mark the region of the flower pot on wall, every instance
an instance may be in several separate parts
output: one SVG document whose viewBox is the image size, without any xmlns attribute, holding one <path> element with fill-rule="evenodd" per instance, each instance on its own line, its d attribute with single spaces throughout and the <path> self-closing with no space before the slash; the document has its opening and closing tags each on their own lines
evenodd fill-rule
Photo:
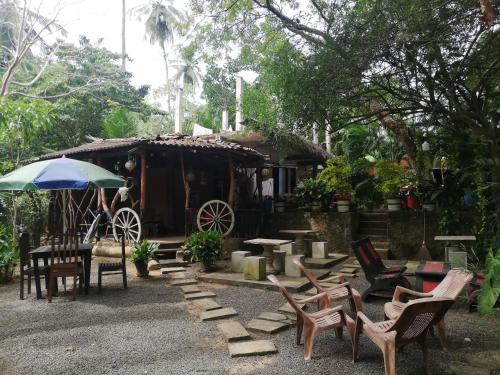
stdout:
<svg viewBox="0 0 500 375">
<path fill-rule="evenodd" d="M 314 212 L 320 212 L 322 209 L 322 203 L 319 201 L 313 201 L 311 204 L 311 211 Z"/>
<path fill-rule="evenodd" d="M 387 199 L 387 210 L 393 212 L 402 210 L 401 209 L 401 201 L 398 197 L 398 199 Z"/>
<path fill-rule="evenodd" d="M 435 204 L 429 203 L 426 203 L 422 204 L 422 209 L 426 211 L 431 212 L 435 210 Z"/>
<path fill-rule="evenodd" d="M 275 202 L 274 204 L 274 208 L 275 212 L 281 213 L 285 212 L 286 203 L 284 202 Z"/>
<path fill-rule="evenodd" d="M 339 200 L 336 202 L 337 206 L 337 211 L 340 212 L 349 212 L 350 210 L 350 201 L 348 200 Z"/>
</svg>

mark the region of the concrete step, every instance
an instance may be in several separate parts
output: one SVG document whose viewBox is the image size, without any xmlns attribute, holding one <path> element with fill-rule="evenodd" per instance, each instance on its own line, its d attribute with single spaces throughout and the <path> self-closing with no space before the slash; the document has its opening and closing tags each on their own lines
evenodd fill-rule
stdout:
<svg viewBox="0 0 500 375">
<path fill-rule="evenodd" d="M 388 216 L 387 213 L 383 212 L 364 212 L 359 215 L 361 221 L 386 221 Z"/>
<path fill-rule="evenodd" d="M 386 221 L 376 220 L 374 221 L 360 221 L 359 223 L 359 227 L 362 228 L 377 228 L 386 229 L 387 227 L 387 223 Z"/>
<path fill-rule="evenodd" d="M 369 236 L 386 235 L 387 235 L 387 228 L 366 227 L 365 227 L 360 227 L 359 230 L 359 232 L 365 234 Z"/>
<path fill-rule="evenodd" d="M 362 239 L 368 237 L 372 242 L 383 242 L 387 241 L 387 235 L 385 234 L 370 234 L 361 232 L 357 234 L 357 238 L 360 239 Z"/>
<path fill-rule="evenodd" d="M 389 259 L 389 250 L 387 249 L 379 249 L 375 248 L 375 249 L 377 253 L 380 257 L 380 258 L 385 260 Z"/>
</svg>

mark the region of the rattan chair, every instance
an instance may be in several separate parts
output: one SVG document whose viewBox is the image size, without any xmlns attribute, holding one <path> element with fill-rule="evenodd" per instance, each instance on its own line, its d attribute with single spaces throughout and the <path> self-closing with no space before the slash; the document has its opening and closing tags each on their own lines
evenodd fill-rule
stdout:
<svg viewBox="0 0 500 375">
<path fill-rule="evenodd" d="M 274 275 L 268 275 L 267 278 L 277 286 L 290 305 L 296 312 L 297 319 L 296 344 L 300 346 L 301 342 L 302 334 L 304 335 L 304 360 L 310 360 L 312 355 L 312 349 L 315 336 L 320 332 L 328 330 L 335 329 L 337 337 L 342 338 L 343 326 L 347 325 L 346 315 L 342 309 L 342 305 L 334 308 L 326 308 L 312 313 L 308 313 L 303 310 L 301 305 L 322 300 L 322 304 L 329 304 L 330 300 L 325 292 L 305 299 L 297 299 L 290 295 L 286 289 Z M 352 329 L 349 329 L 350 336 L 352 340 Z"/>
<path fill-rule="evenodd" d="M 433 291 L 429 293 L 421 293 L 399 286 L 397 287 L 393 296 L 392 302 L 387 302 L 384 306 L 384 310 L 385 316 L 389 319 L 396 319 L 402 312 L 407 303 L 401 302 L 401 297 L 404 295 L 417 298 L 426 298 L 430 297 L 445 298 L 451 298 L 454 302 L 464 288 L 473 278 L 473 273 L 466 271 L 453 268 Z M 446 330 L 444 316 L 442 320 L 436 321 L 436 325 L 440 342 L 443 350 L 447 350 Z"/>
<path fill-rule="evenodd" d="M 426 337 L 427 332 L 434 323 L 442 319 L 443 315 L 452 304 L 454 300 L 447 298 L 423 298 L 423 299 L 411 301 L 406 305 L 398 318 L 394 320 L 388 320 L 374 323 L 367 317 L 362 312 L 358 312 L 355 327 L 353 345 L 353 360 L 357 361 L 360 334 L 362 333 L 378 346 L 382 350 L 384 358 L 385 372 L 386 375 L 396 375 L 396 350 L 401 347 L 413 342 L 417 342 L 422 349 L 424 362 L 427 374 L 430 374 L 430 367 L 428 356 Z"/>
<path fill-rule="evenodd" d="M 102 276 L 117 274 L 122 274 L 122 278 L 123 284 L 124 289 L 127 289 L 127 274 L 126 267 L 125 244 L 125 236 L 121 236 L 121 262 L 117 262 L 99 263 L 98 268 L 98 291 L 101 292 L 102 288 Z"/>
</svg>

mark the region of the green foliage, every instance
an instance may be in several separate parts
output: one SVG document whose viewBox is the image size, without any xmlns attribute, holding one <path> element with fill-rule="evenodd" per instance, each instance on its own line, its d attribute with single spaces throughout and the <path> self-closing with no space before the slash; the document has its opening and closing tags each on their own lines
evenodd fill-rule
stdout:
<svg viewBox="0 0 500 375">
<path fill-rule="evenodd" d="M 500 295 L 500 251 L 498 250 L 494 252 L 491 248 L 487 254 L 485 263 L 486 273 L 484 282 L 481 286 L 480 292 L 478 298 L 478 309 L 481 315 L 489 314 L 500 311 L 495 306 Z"/>
<path fill-rule="evenodd" d="M 19 259 L 19 250 L 16 244 L 12 240 L 12 235 L 10 230 L 5 226 L 0 224 L 0 283 L 10 281 L 13 269 L 16 266 Z"/>
<path fill-rule="evenodd" d="M 158 248 L 159 244 L 153 244 L 144 239 L 140 243 L 136 243 L 133 248 L 130 258 L 134 263 L 143 262 L 147 262 L 152 255 Z"/>
<path fill-rule="evenodd" d="M 137 125 L 138 121 L 137 116 L 132 113 L 125 108 L 122 107 L 112 108 L 108 115 L 104 118 L 103 125 L 103 136 L 106 138 L 125 138 L 132 137 L 137 135 Z"/>
<path fill-rule="evenodd" d="M 422 179 L 417 182 L 416 187 L 414 191 L 415 195 L 420 199 L 421 203 L 433 203 L 441 193 L 442 189 L 434 182 L 431 180 L 426 180 Z"/>
<path fill-rule="evenodd" d="M 324 182 L 327 192 L 340 195 L 350 195 L 353 190 L 350 180 L 352 170 L 350 166 L 348 166 L 344 157 L 337 157 L 337 158 L 328 160 L 324 169 L 317 175 L 317 179 Z"/>
<path fill-rule="evenodd" d="M 379 181 L 377 185 L 377 190 L 383 194 L 385 198 L 391 198 L 398 197 L 400 192 L 400 188 L 407 182 L 407 176 L 408 172 L 398 164 L 396 163 L 383 160 L 379 160 L 376 164 L 376 173 Z"/>
<path fill-rule="evenodd" d="M 319 202 L 324 202 L 331 198 L 332 194 L 327 188 L 326 184 L 324 181 L 311 178 L 302 180 L 296 187 L 295 190 L 296 197 L 299 203 L 304 204 L 309 204 L 316 201 Z"/>
<path fill-rule="evenodd" d="M 353 201 L 356 205 L 361 207 L 365 207 L 371 210 L 377 207 L 379 203 L 383 200 L 383 195 L 377 188 L 376 178 L 365 175 L 361 181 L 355 185 L 354 190 L 354 197 Z"/>
<path fill-rule="evenodd" d="M 222 254 L 222 248 L 224 239 L 221 233 L 214 231 L 199 231 L 201 232 L 196 232 L 190 235 L 187 239 L 184 247 L 186 255 L 190 258 L 191 261 L 198 261 L 209 264 L 221 258 Z"/>
</svg>

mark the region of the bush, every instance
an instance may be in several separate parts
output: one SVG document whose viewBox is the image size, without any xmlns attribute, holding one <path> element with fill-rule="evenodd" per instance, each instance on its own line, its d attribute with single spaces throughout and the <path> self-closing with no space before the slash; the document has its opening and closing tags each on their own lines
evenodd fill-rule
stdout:
<svg viewBox="0 0 500 375">
<path fill-rule="evenodd" d="M 12 278 L 13 271 L 17 264 L 19 259 L 19 251 L 17 245 L 12 241 L 11 232 L 6 226 L 0 225 L 0 284 L 10 281 Z"/>
<path fill-rule="evenodd" d="M 158 248 L 158 244 L 154 244 L 150 243 L 146 240 L 142 240 L 144 241 L 135 244 L 131 254 L 130 258 L 134 263 L 143 262 L 147 262 L 152 255 Z"/>
<path fill-rule="evenodd" d="M 497 305 L 500 294 L 500 249 L 495 252 L 491 248 L 487 255 L 485 264 L 486 270 L 485 278 L 480 290 L 478 298 L 478 309 L 481 315 L 489 314 L 500 311 L 494 307 Z"/>
<path fill-rule="evenodd" d="M 328 160 L 326 164 L 326 168 L 321 171 L 317 176 L 317 180 L 322 181 L 325 185 L 326 191 L 332 194 L 336 194 L 345 196 L 349 196 L 352 192 L 353 188 L 350 182 L 351 172 L 352 172 L 351 167 L 347 165 L 344 157 L 337 157 L 337 158 Z"/>
<path fill-rule="evenodd" d="M 209 265 L 222 257 L 223 236 L 220 232 L 213 231 L 202 232 L 196 232 L 190 235 L 187 239 L 184 247 L 186 254 L 190 259 L 190 261 L 199 261 Z"/>
<path fill-rule="evenodd" d="M 400 188 L 407 182 L 407 176 L 408 172 L 397 163 L 390 162 L 383 160 L 381 160 L 376 163 L 376 174 L 380 182 L 377 185 L 377 190 L 383 194 L 385 198 L 391 198 L 398 197 L 400 192 Z"/>
<path fill-rule="evenodd" d="M 314 201 L 325 202 L 331 198 L 331 193 L 327 191 L 327 189 L 324 181 L 309 178 L 301 181 L 295 188 L 295 193 L 298 201 L 302 204 L 308 204 Z"/>
</svg>

